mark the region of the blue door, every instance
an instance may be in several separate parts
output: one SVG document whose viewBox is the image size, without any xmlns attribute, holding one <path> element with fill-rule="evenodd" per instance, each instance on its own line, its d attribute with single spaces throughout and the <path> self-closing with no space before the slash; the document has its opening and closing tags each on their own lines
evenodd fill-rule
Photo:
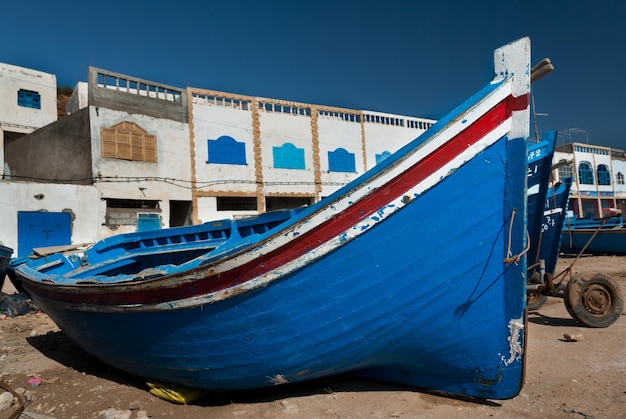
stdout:
<svg viewBox="0 0 626 419">
<path fill-rule="evenodd" d="M 37 212 L 18 212 L 18 257 L 26 256 L 32 252 L 33 248 L 71 244 L 71 220 L 70 213 L 64 212 Z"/>
<path fill-rule="evenodd" d="M 153 230 L 157 230 L 161 228 L 161 223 L 160 214 L 156 213 L 138 213 L 137 224 L 137 231 L 141 232 Z"/>
</svg>

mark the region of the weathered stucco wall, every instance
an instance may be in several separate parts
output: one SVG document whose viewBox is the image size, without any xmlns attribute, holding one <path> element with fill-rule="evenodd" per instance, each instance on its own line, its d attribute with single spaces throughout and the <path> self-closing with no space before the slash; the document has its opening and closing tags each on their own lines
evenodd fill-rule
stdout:
<svg viewBox="0 0 626 419">
<path fill-rule="evenodd" d="M 55 75 L 35 70 L 3 63 L 0 63 L 0 124 L 12 124 L 35 128 L 44 126 L 57 120 L 56 98 L 57 90 L 57 83 Z M 18 93 L 20 89 L 28 90 L 39 94 L 41 107 L 37 109 L 18 105 Z"/>
<path fill-rule="evenodd" d="M 166 202 L 170 200 L 191 200 L 191 163 L 188 124 L 168 119 L 159 119 L 149 116 L 89 106 L 92 117 L 91 136 L 93 140 L 92 156 L 94 173 L 98 175 L 96 183 L 105 198 L 160 200 Z M 102 157 L 101 142 L 101 129 L 114 126 L 121 122 L 132 122 L 145 130 L 148 134 L 156 136 L 157 150 L 157 163 Z"/>
<path fill-rule="evenodd" d="M 187 92 L 178 88 L 97 68 L 89 67 L 89 105 L 92 106 L 141 114 L 158 118 L 165 118 L 185 123 L 188 123 L 187 100 Z"/>
<path fill-rule="evenodd" d="M 25 211 L 71 212 L 72 216 L 72 232 L 71 237 L 73 243 L 91 243 L 102 238 L 100 226 L 104 221 L 105 205 L 97 188 L 93 186 L 60 184 L 0 181 L 0 224 L 2 228 L 0 239 L 5 245 L 17 250 L 18 246 L 18 230 L 17 222 L 18 212 Z"/>
<path fill-rule="evenodd" d="M 91 142 L 89 128 L 89 121 L 87 108 L 39 129 L 12 142 L 5 147 L 5 165 L 8 169 L 6 173 L 16 180 L 28 180 L 46 182 L 58 182 L 82 184 L 90 184 L 92 180 L 91 159 Z"/>
</svg>

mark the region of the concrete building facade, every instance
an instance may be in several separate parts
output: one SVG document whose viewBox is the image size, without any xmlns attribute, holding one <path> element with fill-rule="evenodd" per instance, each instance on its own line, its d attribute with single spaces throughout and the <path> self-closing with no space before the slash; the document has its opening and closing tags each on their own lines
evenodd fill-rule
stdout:
<svg viewBox="0 0 626 419">
<path fill-rule="evenodd" d="M 354 179 L 430 127 L 435 120 L 262 98 L 195 88 L 182 89 L 91 67 L 87 83 L 79 82 L 67 106 L 67 116 L 6 144 L 4 156 L 5 176 L 0 188 L 0 207 L 6 228 L 1 240 L 24 255 L 31 247 L 95 241 L 115 234 L 151 228 L 169 227 L 250 215 L 281 208 L 291 208 L 313 203 Z"/>
<path fill-rule="evenodd" d="M 569 209 L 576 218 L 599 218 L 608 215 L 616 209 L 626 215 L 626 187 L 624 178 L 626 174 L 626 159 L 624 150 L 615 149 L 583 143 L 574 142 L 560 145 L 555 148 L 554 163 L 563 162 L 553 175 L 557 181 L 567 177 L 572 177 L 574 181 L 571 190 L 569 204 Z"/>
<path fill-rule="evenodd" d="M 4 152 L 6 145 L 23 135 L 30 133 L 57 120 L 57 84 L 55 75 L 35 70 L 4 63 L 0 63 L 0 159 L 4 160 Z M 5 165 L 3 173 L 7 174 L 8 169 Z"/>
</svg>

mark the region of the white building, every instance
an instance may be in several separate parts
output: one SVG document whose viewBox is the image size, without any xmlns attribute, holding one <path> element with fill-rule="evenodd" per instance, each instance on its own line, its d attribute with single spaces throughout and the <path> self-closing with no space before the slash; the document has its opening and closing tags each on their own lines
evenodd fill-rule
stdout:
<svg viewBox="0 0 626 419">
<path fill-rule="evenodd" d="M 337 190 L 422 133 L 435 122 L 430 120 L 374 112 L 354 110 L 265 98 L 254 97 L 190 88 L 188 92 L 194 161 L 193 183 L 194 219 L 199 222 L 220 218 L 229 218 L 283 208 L 291 208 L 313 203 Z"/>
<path fill-rule="evenodd" d="M 0 218 L 5 227 L 1 240 L 24 255 L 34 247 L 95 241 L 114 234 L 152 228 L 177 226 L 254 214 L 281 208 L 291 208 L 313 203 L 330 194 L 364 172 L 430 127 L 435 120 L 254 97 L 194 88 L 182 89 L 90 67 L 88 82 L 78 84 L 66 108 L 68 116 L 7 144 L 4 157 L 6 182 L 0 185 Z"/>
<path fill-rule="evenodd" d="M 611 209 L 619 209 L 626 215 L 626 187 L 625 183 L 626 167 L 626 159 L 624 150 L 614 149 L 606 147 L 574 142 L 573 143 L 560 145 L 555 148 L 553 163 L 565 162 L 569 163 L 560 166 L 554 175 L 557 181 L 567 177 L 572 177 L 573 181 L 570 195 L 569 208 L 577 218 L 598 218 L 609 215 Z"/>
<path fill-rule="evenodd" d="M 57 84 L 55 75 L 4 63 L 0 63 L 0 159 L 4 160 L 4 153 L 5 145 L 20 137 L 57 120 Z M 10 174 L 4 166 L 4 174 Z"/>
</svg>

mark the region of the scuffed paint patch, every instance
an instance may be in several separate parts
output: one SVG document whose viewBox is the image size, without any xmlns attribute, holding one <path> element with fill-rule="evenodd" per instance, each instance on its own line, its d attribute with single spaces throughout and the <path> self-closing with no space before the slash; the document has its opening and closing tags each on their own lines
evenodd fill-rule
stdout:
<svg viewBox="0 0 626 419">
<path fill-rule="evenodd" d="M 508 359 L 501 355 L 501 359 L 503 363 L 507 366 L 511 364 L 515 361 L 520 361 L 522 357 L 523 351 L 523 341 L 522 343 L 523 335 L 523 331 L 524 327 L 523 318 L 517 319 L 511 319 L 508 324 L 509 334 L 507 340 L 509 343 L 509 355 Z"/>
<path fill-rule="evenodd" d="M 290 382 L 283 376 L 284 375 L 278 374 L 273 377 L 268 377 L 271 379 L 269 380 L 272 384 L 277 385 L 286 384 Z"/>
</svg>

